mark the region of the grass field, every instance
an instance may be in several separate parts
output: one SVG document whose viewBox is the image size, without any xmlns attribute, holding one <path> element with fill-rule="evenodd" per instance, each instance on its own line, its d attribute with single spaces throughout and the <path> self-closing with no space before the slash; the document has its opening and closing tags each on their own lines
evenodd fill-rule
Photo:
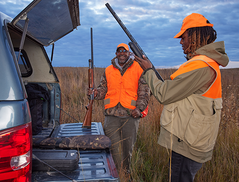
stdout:
<svg viewBox="0 0 239 182">
<path fill-rule="evenodd" d="M 239 69 L 221 69 L 222 75 L 223 105 L 221 122 L 218 136 L 214 151 L 212 160 L 205 163 L 196 176 L 195 182 L 239 182 L 239 91 L 239 81 L 238 77 L 239 73 Z M 147 116 L 141 120 L 137 140 L 132 158 L 131 171 L 131 176 L 127 175 L 120 171 L 119 173 L 121 182 L 128 181 L 131 177 L 134 182 L 168 182 L 168 171 L 169 151 L 157 144 L 160 128 L 160 115 L 164 105 L 159 104 L 153 96 L 150 97 L 149 112 Z M 80 121 L 84 120 L 85 111 L 85 107 L 88 103 L 86 92 L 88 85 L 88 68 L 72 67 L 56 67 L 55 70 L 60 81 L 62 96 L 62 109 L 67 113 L 61 112 L 61 123 L 68 123 Z M 104 123 L 104 110 L 103 101 L 95 101 L 93 106 L 92 121 Z M 95 86 L 98 86 L 101 76 L 104 72 L 104 68 L 95 68 Z M 168 78 L 175 70 L 173 69 L 160 69 L 159 72 L 164 79 Z"/>
</svg>

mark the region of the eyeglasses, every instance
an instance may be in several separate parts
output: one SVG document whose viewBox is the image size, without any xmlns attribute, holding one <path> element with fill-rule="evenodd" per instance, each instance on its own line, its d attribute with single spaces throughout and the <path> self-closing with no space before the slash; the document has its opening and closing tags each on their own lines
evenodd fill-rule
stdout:
<svg viewBox="0 0 239 182">
<path fill-rule="evenodd" d="M 125 53 L 129 51 L 126 50 L 117 50 L 118 53 L 123 53 L 121 52 Z"/>
</svg>

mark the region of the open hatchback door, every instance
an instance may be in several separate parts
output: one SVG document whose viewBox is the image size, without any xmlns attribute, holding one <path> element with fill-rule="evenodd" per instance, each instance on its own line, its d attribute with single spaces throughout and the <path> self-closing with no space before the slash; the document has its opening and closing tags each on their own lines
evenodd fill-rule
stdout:
<svg viewBox="0 0 239 182">
<path fill-rule="evenodd" d="M 48 46 L 67 34 L 74 30 L 80 24 L 79 15 L 79 4 L 78 0 L 34 0 L 20 13 L 12 20 L 11 24 L 18 29 L 20 29 L 22 32 L 27 31 L 27 35 L 29 36 L 44 46 Z M 28 27 L 25 25 L 28 20 Z"/>
</svg>

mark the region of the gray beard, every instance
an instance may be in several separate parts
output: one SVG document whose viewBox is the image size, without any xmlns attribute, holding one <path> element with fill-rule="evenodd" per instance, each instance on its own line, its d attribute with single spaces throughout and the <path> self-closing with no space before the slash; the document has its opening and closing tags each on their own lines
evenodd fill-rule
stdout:
<svg viewBox="0 0 239 182">
<path fill-rule="evenodd" d="M 130 53 L 129 57 L 128 58 L 125 62 L 124 64 L 128 62 L 131 58 L 133 61 L 135 57 L 133 53 Z M 118 67 L 122 70 L 122 66 L 119 65 L 118 58 L 115 58 L 115 62 Z"/>
</svg>

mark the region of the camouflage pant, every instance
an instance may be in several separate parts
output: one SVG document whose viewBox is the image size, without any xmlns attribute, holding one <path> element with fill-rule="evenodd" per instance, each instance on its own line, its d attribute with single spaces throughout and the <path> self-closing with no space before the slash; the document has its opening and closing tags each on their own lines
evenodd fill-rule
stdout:
<svg viewBox="0 0 239 182">
<path fill-rule="evenodd" d="M 107 116 L 105 117 L 104 128 L 105 134 L 110 138 L 111 142 L 111 152 L 118 171 L 121 168 L 128 170 L 129 170 L 129 167 L 133 149 L 134 145 L 136 141 L 138 128 L 139 126 L 140 118 L 135 119 L 131 117 L 127 118 L 121 118 L 113 116 Z"/>
</svg>

